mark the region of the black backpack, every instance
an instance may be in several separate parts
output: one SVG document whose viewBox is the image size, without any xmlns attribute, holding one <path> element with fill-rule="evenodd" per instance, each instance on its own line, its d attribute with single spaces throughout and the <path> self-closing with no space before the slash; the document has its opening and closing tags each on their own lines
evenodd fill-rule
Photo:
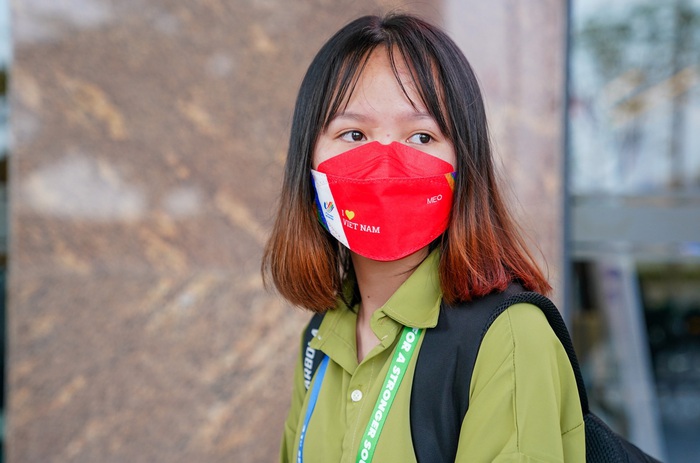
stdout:
<svg viewBox="0 0 700 463">
<path fill-rule="evenodd" d="M 559 311 L 549 299 L 537 293 L 525 291 L 519 284 L 513 284 L 507 290 L 453 306 L 442 304 L 437 326 L 426 331 L 418 355 L 411 396 L 411 430 L 414 448 L 418 463 L 453 462 L 455 458 L 461 425 L 468 408 L 469 385 L 481 341 L 495 319 L 509 307 L 519 303 L 528 303 L 540 307 L 565 350 L 571 363 L 576 380 L 585 424 L 586 448 L 586 462 L 607 463 L 660 463 L 614 432 L 599 418 L 589 410 L 587 395 L 578 363 L 568 331 Z M 324 316 L 316 314 L 311 320 L 306 330 L 304 341 L 305 355 L 302 359 L 306 377 L 310 380 L 322 357 L 307 345 L 315 334 Z M 453 346 L 449 349 L 454 355 L 444 355 L 447 346 Z"/>
</svg>

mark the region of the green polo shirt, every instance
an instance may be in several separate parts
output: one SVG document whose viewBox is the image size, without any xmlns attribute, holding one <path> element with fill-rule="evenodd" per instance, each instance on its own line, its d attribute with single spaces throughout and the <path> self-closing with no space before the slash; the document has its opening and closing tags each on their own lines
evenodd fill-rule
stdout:
<svg viewBox="0 0 700 463">
<path fill-rule="evenodd" d="M 461 428 L 456 462 L 585 462 L 585 444 L 583 420 L 574 375 L 566 354 L 540 309 L 528 304 L 518 304 L 510 307 L 495 321 L 485 336 L 477 358 L 470 387 L 469 408 Z M 315 409 L 309 423 L 304 445 L 304 463 L 355 463 L 359 445 L 381 389 L 398 340 L 404 326 L 428 329 L 437 326 L 441 295 L 437 269 L 439 253 L 433 252 L 384 305 L 373 314 L 370 326 L 381 342 L 358 364 L 356 346 L 356 313 L 341 302 L 325 316 L 311 347 L 321 350 L 330 359 Z M 414 463 L 416 459 L 411 437 L 409 413 L 412 381 L 423 332 L 386 420 L 372 460 L 377 463 Z M 281 462 L 295 462 L 302 424 L 308 401 L 300 359 L 296 368 L 292 401 L 285 427 L 281 451 Z"/>
</svg>

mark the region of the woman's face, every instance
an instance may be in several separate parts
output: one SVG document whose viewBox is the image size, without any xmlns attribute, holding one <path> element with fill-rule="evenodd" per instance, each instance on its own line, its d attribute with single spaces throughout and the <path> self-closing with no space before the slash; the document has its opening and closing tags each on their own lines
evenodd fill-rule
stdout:
<svg viewBox="0 0 700 463">
<path fill-rule="evenodd" d="M 312 164 L 314 170 L 324 161 L 352 149 L 373 141 L 385 144 L 400 142 L 446 161 L 456 168 L 456 157 L 451 141 L 441 132 L 439 126 L 423 105 L 408 68 L 400 59 L 396 60 L 397 71 L 409 100 L 400 86 L 392 69 L 386 50 L 378 47 L 372 52 L 345 109 L 337 113 L 330 122 L 327 129 L 321 133 L 314 149 Z"/>
</svg>

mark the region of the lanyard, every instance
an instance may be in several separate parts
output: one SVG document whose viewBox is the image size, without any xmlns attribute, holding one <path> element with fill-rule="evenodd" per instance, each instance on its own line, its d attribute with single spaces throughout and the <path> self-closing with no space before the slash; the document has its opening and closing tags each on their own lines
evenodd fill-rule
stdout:
<svg viewBox="0 0 700 463">
<path fill-rule="evenodd" d="M 306 431 L 312 414 L 315 407 L 328 362 L 328 357 L 325 356 L 318 368 L 316 375 L 316 379 L 313 386 L 309 400 L 305 417 L 301 432 L 300 437 L 297 455 L 297 463 L 303 463 L 303 449 Z"/>
<path fill-rule="evenodd" d="M 357 463 L 371 463 L 376 446 L 388 413 L 393 403 L 397 391 L 402 381 L 420 335 L 421 330 L 416 328 L 404 327 L 402 334 L 395 351 L 381 391 L 376 403 L 369 422 L 365 430 L 358 452 Z M 297 457 L 297 463 L 303 463 L 303 448 L 306 431 L 314 408 L 316 403 L 328 362 L 327 355 L 319 366 L 309 400 L 305 417 L 300 436 Z"/>
<path fill-rule="evenodd" d="M 383 386 L 373 410 L 371 417 L 361 441 L 357 457 L 357 463 L 370 463 L 385 421 L 405 373 L 415 349 L 421 330 L 417 328 L 411 328 L 405 326 L 386 375 Z M 321 362 L 316 373 L 316 377 L 309 399 L 309 403 L 306 407 L 306 413 L 299 438 L 299 446 L 297 450 L 297 463 L 303 463 L 304 440 L 309 423 L 316 404 L 328 363 L 327 355 Z"/>
<path fill-rule="evenodd" d="M 401 383 L 415 348 L 421 329 L 405 327 L 396 349 L 390 366 L 385 379 L 383 387 L 378 398 L 361 442 L 357 457 L 357 463 L 368 463 L 372 461 L 375 449 L 387 415 L 392 405 L 397 391 Z"/>
</svg>

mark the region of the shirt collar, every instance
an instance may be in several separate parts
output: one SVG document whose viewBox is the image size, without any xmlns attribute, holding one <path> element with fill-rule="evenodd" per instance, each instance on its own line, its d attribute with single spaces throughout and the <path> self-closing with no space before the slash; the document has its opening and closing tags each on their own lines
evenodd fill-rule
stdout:
<svg viewBox="0 0 700 463">
<path fill-rule="evenodd" d="M 442 295 L 438 276 L 439 251 L 435 250 L 424 260 L 383 306 L 373 314 L 373 319 L 377 321 L 385 316 L 396 322 L 382 326 L 381 333 L 377 333 L 378 325 L 374 323 L 373 328 L 385 347 L 391 344 L 400 330 L 400 325 L 416 328 L 431 328 L 437 325 Z M 336 307 L 326 313 L 315 338 L 311 340 L 309 346 L 314 349 L 320 349 L 351 374 L 357 366 L 356 337 L 356 313 L 343 302 L 343 298 L 339 298 Z M 354 283 L 347 281 L 346 290 Z"/>
</svg>

